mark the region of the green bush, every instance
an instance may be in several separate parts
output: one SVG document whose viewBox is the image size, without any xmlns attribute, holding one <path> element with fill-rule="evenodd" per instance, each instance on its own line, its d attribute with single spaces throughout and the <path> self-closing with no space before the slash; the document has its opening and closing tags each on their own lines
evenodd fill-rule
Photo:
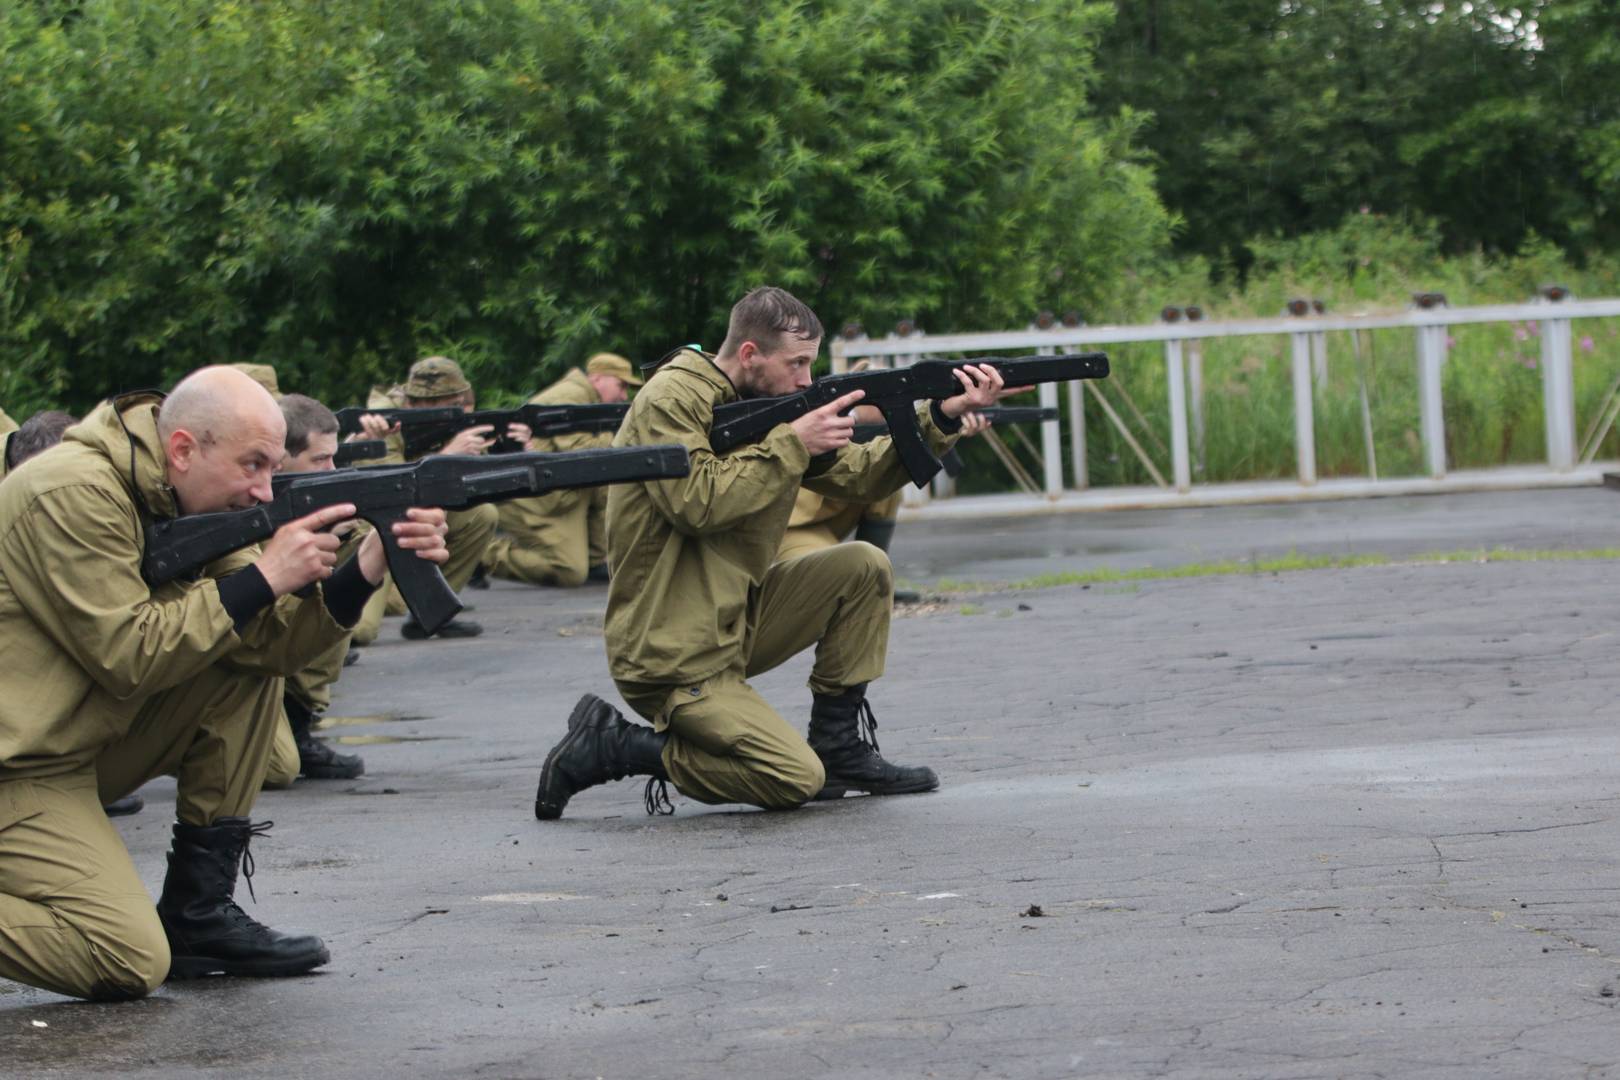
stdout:
<svg viewBox="0 0 1620 1080">
<path fill-rule="evenodd" d="M 54 403 L 81 409 L 110 391 L 165 383 L 204 362 L 250 360 L 276 364 L 285 386 L 346 403 L 430 351 L 457 356 L 483 391 L 524 393 L 599 348 L 646 360 L 689 340 L 717 344 L 731 302 L 764 281 L 794 289 L 833 326 L 854 318 L 881 327 L 904 315 L 935 327 L 1020 324 L 1039 306 L 1110 303 L 1131 261 L 1163 244 L 1169 223 L 1132 148 L 1133 122 L 1096 120 L 1086 102 L 1092 44 L 1109 16 L 1108 4 L 1067 0 L 830 0 L 762 8 L 739 0 L 324 0 L 320 3 L 117 0 L 0 5 L 0 161 L 0 399 L 15 413 Z"/>
</svg>

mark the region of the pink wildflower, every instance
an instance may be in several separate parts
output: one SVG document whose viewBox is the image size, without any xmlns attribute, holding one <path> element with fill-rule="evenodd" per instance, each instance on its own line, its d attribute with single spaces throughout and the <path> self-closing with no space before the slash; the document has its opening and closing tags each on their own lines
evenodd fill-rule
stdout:
<svg viewBox="0 0 1620 1080">
<path fill-rule="evenodd" d="M 1589 353 L 1595 351 L 1595 343 L 1592 335 L 1583 335 L 1579 341 L 1579 346 L 1582 351 Z"/>
</svg>

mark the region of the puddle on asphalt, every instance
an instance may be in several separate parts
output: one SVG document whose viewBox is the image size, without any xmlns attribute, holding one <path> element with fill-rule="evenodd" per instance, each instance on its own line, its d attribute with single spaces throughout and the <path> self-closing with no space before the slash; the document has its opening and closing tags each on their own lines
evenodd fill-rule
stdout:
<svg viewBox="0 0 1620 1080">
<path fill-rule="evenodd" d="M 391 714 L 376 714 L 372 715 L 344 716 L 324 716 L 315 726 L 316 730 L 322 730 L 334 727 L 351 726 L 360 726 L 383 723 L 416 722 L 430 719 L 427 715 Z"/>
<path fill-rule="evenodd" d="M 348 746 L 363 746 L 458 739 L 462 736 L 423 735 L 342 735 L 333 737 L 329 741 Z"/>
</svg>

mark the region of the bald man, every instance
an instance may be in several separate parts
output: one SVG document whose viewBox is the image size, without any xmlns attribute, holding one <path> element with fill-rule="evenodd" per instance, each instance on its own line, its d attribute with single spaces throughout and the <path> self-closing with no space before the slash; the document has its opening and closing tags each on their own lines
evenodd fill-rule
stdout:
<svg viewBox="0 0 1620 1080">
<path fill-rule="evenodd" d="M 353 506 L 334 506 L 286 525 L 263 545 L 223 558 L 196 579 L 150 588 L 140 574 L 145 522 L 248 507 L 271 498 L 270 478 L 283 454 L 284 420 L 272 397 L 243 373 L 216 366 L 190 375 L 170 395 L 130 394 L 99 406 L 52 451 L 28 461 L 0 485 L 0 718 L 0 977 L 96 1001 L 139 997 L 169 977 L 298 975 L 329 959 L 319 937 L 281 934 L 252 920 L 232 899 L 255 827 L 248 819 L 280 720 L 281 679 L 341 638 L 383 575 L 384 551 L 374 536 L 340 567 L 330 526 L 353 516 Z M 177 816 L 164 886 L 156 911 L 102 804 L 163 773 L 178 778 Z M 442 512 L 415 511 L 394 530 L 402 545 L 437 563 L 445 559 Z"/>
</svg>

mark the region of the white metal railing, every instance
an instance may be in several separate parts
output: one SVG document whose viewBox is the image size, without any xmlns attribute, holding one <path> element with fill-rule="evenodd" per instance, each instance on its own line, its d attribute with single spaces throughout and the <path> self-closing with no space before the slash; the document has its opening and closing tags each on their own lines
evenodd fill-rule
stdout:
<svg viewBox="0 0 1620 1080">
<path fill-rule="evenodd" d="M 1288 335 L 1291 355 L 1297 473 L 1301 485 L 1316 484 L 1313 387 L 1326 376 L 1327 332 L 1409 328 L 1415 333 L 1422 440 L 1427 475 L 1439 480 L 1447 470 L 1441 376 L 1446 356 L 1447 326 L 1539 320 L 1548 467 L 1555 472 L 1570 472 L 1577 462 L 1570 321 L 1574 319 L 1620 317 L 1620 300 L 1537 300 L 1523 304 L 1454 308 L 1437 306 L 1378 316 L 1313 315 L 1225 321 L 1169 322 L 1128 326 L 1055 326 L 1011 331 L 933 335 L 920 332 L 878 340 L 862 336 L 835 338 L 830 346 L 833 371 L 842 371 L 857 357 L 886 357 L 898 365 L 927 356 L 1030 350 L 1044 353 L 1125 343 L 1163 342 L 1166 362 L 1172 479 L 1165 483 L 1142 450 L 1137 451 L 1162 485 L 1186 494 L 1192 485 L 1190 424 L 1203 443 L 1201 341 L 1213 338 Z M 1083 383 L 1068 383 L 1069 451 L 1077 487 L 1087 487 Z M 1063 491 L 1060 420 L 1041 425 L 1045 495 L 1055 499 Z M 1094 397 L 1127 439 L 1131 436 L 1106 399 L 1098 392 Z M 1040 387 L 1040 404 L 1056 407 L 1059 392 L 1055 384 Z M 1371 426 L 1364 399 L 1363 421 Z M 1194 359 L 1188 371 L 1188 350 Z"/>
</svg>

